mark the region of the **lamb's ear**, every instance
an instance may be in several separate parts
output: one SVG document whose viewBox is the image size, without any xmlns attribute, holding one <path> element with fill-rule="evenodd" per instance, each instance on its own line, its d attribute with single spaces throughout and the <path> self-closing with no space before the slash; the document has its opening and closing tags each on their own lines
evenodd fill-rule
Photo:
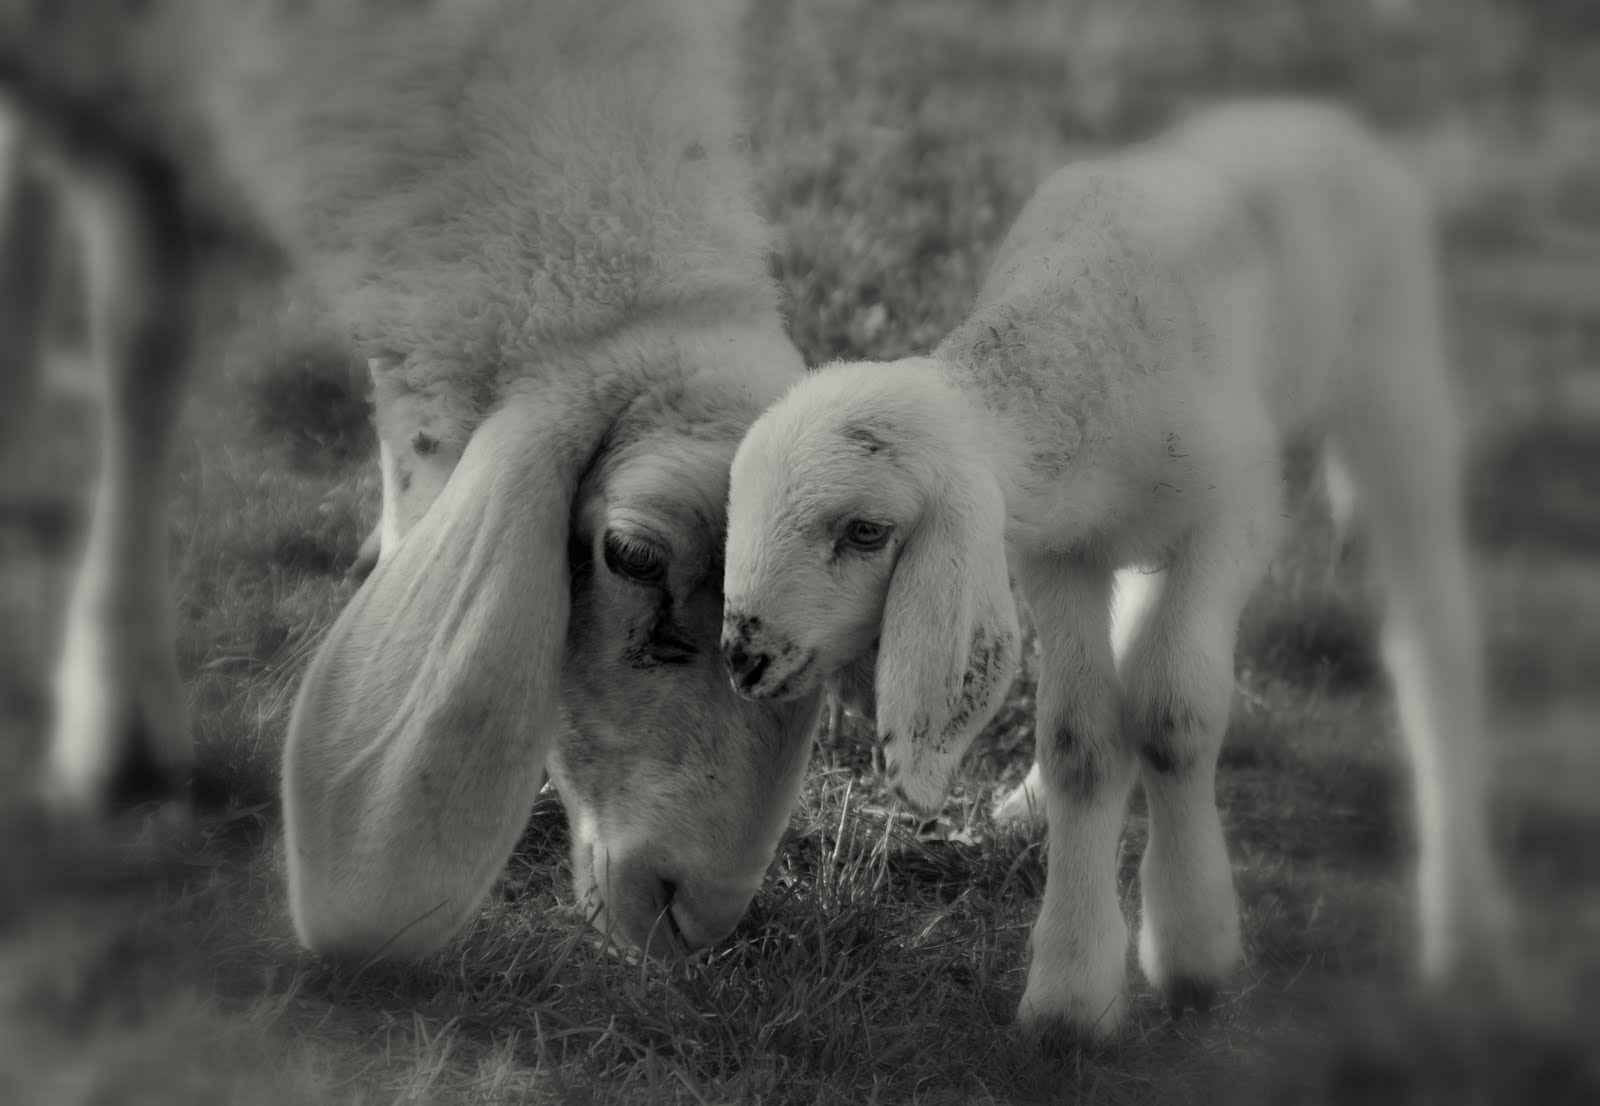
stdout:
<svg viewBox="0 0 1600 1106">
<path fill-rule="evenodd" d="M 567 531 L 577 472 L 587 451 L 570 419 L 521 401 L 496 412 L 478 428 L 438 498 L 410 532 L 386 556 L 333 626 L 305 675 L 289 729 L 283 784 L 290 909 L 299 940 L 313 950 L 342 955 L 417 957 L 442 945 L 469 920 L 515 844 L 542 781 L 547 749 L 558 721 L 559 676 L 569 613 Z"/>
<path fill-rule="evenodd" d="M 941 805 L 954 772 L 971 741 L 997 711 L 1014 678 L 1019 654 L 1019 627 L 1009 582 L 1004 542 L 1004 507 L 998 488 L 971 487 L 939 503 L 920 524 L 899 557 L 886 602 L 876 673 L 876 719 L 890 784 L 901 799 L 918 811 L 932 813 Z"/>
</svg>

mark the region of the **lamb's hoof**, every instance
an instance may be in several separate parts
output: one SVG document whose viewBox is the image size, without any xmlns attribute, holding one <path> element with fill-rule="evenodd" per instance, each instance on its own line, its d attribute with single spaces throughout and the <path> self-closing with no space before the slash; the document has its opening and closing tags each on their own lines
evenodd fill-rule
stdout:
<svg viewBox="0 0 1600 1106">
<path fill-rule="evenodd" d="M 1158 950 L 1155 935 L 1148 925 L 1141 930 L 1139 942 L 1139 963 L 1146 977 L 1162 994 L 1171 1013 L 1176 1018 L 1191 1009 L 1206 1014 L 1243 957 L 1236 923 L 1232 925 L 1214 925 L 1203 928 L 1204 940 L 1192 939 L 1187 942 L 1169 939 Z"/>
<path fill-rule="evenodd" d="M 1167 980 L 1162 989 L 1169 1015 L 1173 1020 L 1177 1020 L 1190 1010 L 1202 1015 L 1208 1014 L 1213 1007 L 1220 988 L 1218 982 L 1212 979 L 1180 975 Z"/>
<path fill-rule="evenodd" d="M 1107 1047 L 1114 1039 L 1113 1034 L 1098 1034 L 1091 1028 L 1070 1019 L 1057 1017 L 1023 1019 L 1019 1010 L 1018 1020 L 1019 1036 L 1026 1047 L 1046 1057 L 1067 1057 L 1083 1053 L 1091 1053 Z"/>
<path fill-rule="evenodd" d="M 1138 937 L 1138 960 L 1145 977 L 1161 992 L 1174 1019 L 1191 1009 L 1203 1014 L 1210 1010 L 1218 994 L 1244 959 L 1240 923 L 1230 874 L 1225 862 L 1215 865 L 1209 879 L 1197 877 L 1195 869 L 1184 870 L 1170 860 L 1158 866 L 1155 855 L 1148 851 L 1140 869 L 1144 900 L 1144 917 Z M 1180 871 L 1188 882 L 1175 878 Z"/>
<path fill-rule="evenodd" d="M 1050 995 L 1040 993 L 1043 989 L 1030 985 L 1018 1007 L 1017 1024 L 1024 1038 L 1041 1046 L 1081 1048 L 1101 1046 L 1112 1040 L 1124 1021 L 1129 1007 L 1126 992 L 1120 991 L 1111 999 L 1090 999 L 1062 994 Z"/>
<path fill-rule="evenodd" d="M 994 808 L 992 815 L 995 824 L 1022 830 L 1037 830 L 1043 828 L 1046 822 L 1044 799 L 1040 785 L 1039 770 L 1036 764 L 1031 769 L 1024 781 L 1005 796 Z"/>
<path fill-rule="evenodd" d="M 1025 1034 L 1064 1032 L 1090 1042 L 1106 1042 L 1118 1031 L 1128 1011 L 1127 972 L 1128 929 L 1113 890 L 1108 887 L 1106 897 L 1063 902 L 1057 885 L 1048 888 L 1030 939 L 1031 958 L 1025 987 L 1016 1018 Z"/>
</svg>

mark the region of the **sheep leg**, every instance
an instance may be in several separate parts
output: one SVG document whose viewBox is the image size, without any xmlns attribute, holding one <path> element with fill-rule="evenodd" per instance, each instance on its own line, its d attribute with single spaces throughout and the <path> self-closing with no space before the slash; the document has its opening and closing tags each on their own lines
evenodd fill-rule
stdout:
<svg viewBox="0 0 1600 1106">
<path fill-rule="evenodd" d="M 61 171 L 70 211 L 81 227 L 87 252 L 92 356 L 103 393 L 103 434 L 99 482 L 93 501 L 89 535 L 70 599 L 58 675 L 49 782 L 55 799 L 66 806 L 93 810 L 173 795 L 180 790 L 193 758 L 176 660 L 168 568 L 167 496 L 175 452 L 175 434 L 191 352 L 191 260 L 168 183 L 154 167 L 97 160 L 91 155 Z"/>
<path fill-rule="evenodd" d="M 1263 573 L 1275 547 L 1281 491 L 1273 476 L 1262 475 L 1254 486 L 1235 480 L 1241 514 L 1209 523 L 1179 543 L 1160 593 L 1129 648 L 1123 671 L 1128 736 L 1140 753 L 1142 781 L 1149 809 L 1149 840 L 1140 868 L 1142 909 L 1138 959 L 1145 974 L 1163 992 L 1174 1015 L 1191 1005 L 1203 1011 L 1241 958 L 1240 923 L 1231 867 L 1215 797 L 1215 769 L 1226 729 L 1234 682 L 1234 651 L 1239 613 Z M 1250 471 L 1275 475 L 1272 465 L 1260 465 Z"/>
<path fill-rule="evenodd" d="M 1491 967 L 1506 954 L 1511 908 L 1496 874 L 1487 816 L 1487 759 L 1479 636 L 1464 547 L 1445 522 L 1429 523 L 1432 511 L 1413 501 L 1407 518 L 1397 502 L 1380 510 L 1388 535 L 1377 543 L 1390 598 L 1382 652 L 1395 689 L 1401 725 L 1413 768 L 1420 851 L 1419 885 L 1423 975 L 1430 980 L 1444 979 L 1471 958 L 1482 956 Z"/>
<path fill-rule="evenodd" d="M 0 287 L 0 507 L 10 510 L 24 507 L 37 489 L 31 486 L 33 430 L 43 369 L 45 325 L 48 303 L 48 279 L 55 242 L 54 210 L 48 188 L 24 163 L 16 134 L 8 128 L 0 155 Z"/>
<path fill-rule="evenodd" d="M 386 547 L 392 548 L 398 540 L 398 476 L 393 449 L 389 443 L 394 433 L 386 433 L 395 421 L 396 394 L 393 389 L 383 387 L 383 374 L 394 366 L 380 358 L 369 358 L 368 362 L 379 447 L 379 464 L 381 484 L 381 506 L 379 519 L 360 546 L 347 575 L 362 582 L 376 569 Z"/>
<path fill-rule="evenodd" d="M 1105 1038 L 1117 1028 L 1126 1012 L 1125 963 L 1129 935 L 1117 891 L 1117 855 L 1127 798 L 1135 777 L 1135 756 L 1123 737 L 1110 634 L 1111 571 L 1061 558 L 1017 557 L 1013 564 L 1040 631 L 1041 669 L 1037 717 L 1038 759 L 1049 837 L 1047 881 L 1042 907 L 1031 936 L 1032 960 L 1018 1016 L 1023 1027 L 1036 1031 L 1052 1024 L 1095 1038 Z"/>
<path fill-rule="evenodd" d="M 394 549 L 439 496 L 459 460 L 464 443 L 459 434 L 445 430 L 451 424 L 431 409 L 429 403 L 394 379 L 397 364 L 374 357 L 368 363 L 373 382 L 374 421 L 378 437 L 382 500 L 380 519 L 363 543 L 348 574 L 363 581 Z"/>
<path fill-rule="evenodd" d="M 1456 428 L 1445 425 L 1446 399 L 1441 389 L 1427 409 L 1407 413 L 1406 404 L 1371 408 L 1363 421 L 1346 432 L 1344 453 L 1371 532 L 1374 554 L 1387 597 L 1382 654 L 1396 694 L 1401 731 L 1413 768 L 1419 851 L 1419 880 L 1422 976 L 1431 982 L 1482 970 L 1515 988 L 1518 983 L 1511 956 L 1512 910 L 1495 863 L 1488 820 L 1489 764 L 1481 636 L 1465 542 Z"/>
<path fill-rule="evenodd" d="M 1372 540 L 1371 545 L 1387 601 L 1382 653 L 1395 690 L 1401 731 L 1413 769 L 1419 853 L 1418 883 L 1423 979 L 1485 982 L 1512 1004 L 1532 1001 L 1512 946 L 1513 911 L 1494 859 L 1488 817 L 1490 766 L 1482 641 L 1466 538 L 1463 484 L 1463 430 L 1455 403 L 1442 333 L 1436 254 L 1429 221 L 1408 210 L 1406 223 L 1386 238 L 1391 278 L 1374 299 L 1351 361 L 1356 380 L 1332 437 Z"/>
<path fill-rule="evenodd" d="M 1120 667 L 1128 653 L 1130 643 L 1161 590 L 1164 573 L 1133 569 L 1117 572 L 1113 608 L 1112 631 L 1113 654 Z M 1041 771 L 1037 759 L 1022 782 L 1006 794 L 995 806 L 992 816 L 996 823 L 1030 830 L 1042 827 L 1045 821 L 1045 805 Z"/>
</svg>

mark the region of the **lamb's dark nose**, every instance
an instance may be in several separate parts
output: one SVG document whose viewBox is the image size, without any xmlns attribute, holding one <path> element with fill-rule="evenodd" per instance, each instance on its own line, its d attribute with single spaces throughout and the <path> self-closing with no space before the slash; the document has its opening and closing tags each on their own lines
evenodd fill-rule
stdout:
<svg viewBox="0 0 1600 1106">
<path fill-rule="evenodd" d="M 733 683 L 738 690 L 748 693 L 758 686 L 769 667 L 771 656 L 765 653 L 748 649 L 743 641 L 724 637 L 723 654 L 730 671 Z"/>
</svg>

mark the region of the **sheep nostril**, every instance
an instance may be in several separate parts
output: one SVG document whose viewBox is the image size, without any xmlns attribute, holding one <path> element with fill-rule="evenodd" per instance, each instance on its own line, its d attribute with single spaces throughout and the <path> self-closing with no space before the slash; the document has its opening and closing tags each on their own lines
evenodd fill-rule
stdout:
<svg viewBox="0 0 1600 1106">
<path fill-rule="evenodd" d="M 748 639 L 743 636 L 728 634 L 722 641 L 723 656 L 728 668 L 731 680 L 736 690 L 748 692 L 758 686 L 769 667 L 771 657 L 768 653 L 750 650 Z"/>
<path fill-rule="evenodd" d="M 770 657 L 765 654 L 760 654 L 753 658 L 747 658 L 748 667 L 739 670 L 739 685 L 741 689 L 748 692 L 754 689 L 761 681 L 770 664 Z"/>
</svg>

